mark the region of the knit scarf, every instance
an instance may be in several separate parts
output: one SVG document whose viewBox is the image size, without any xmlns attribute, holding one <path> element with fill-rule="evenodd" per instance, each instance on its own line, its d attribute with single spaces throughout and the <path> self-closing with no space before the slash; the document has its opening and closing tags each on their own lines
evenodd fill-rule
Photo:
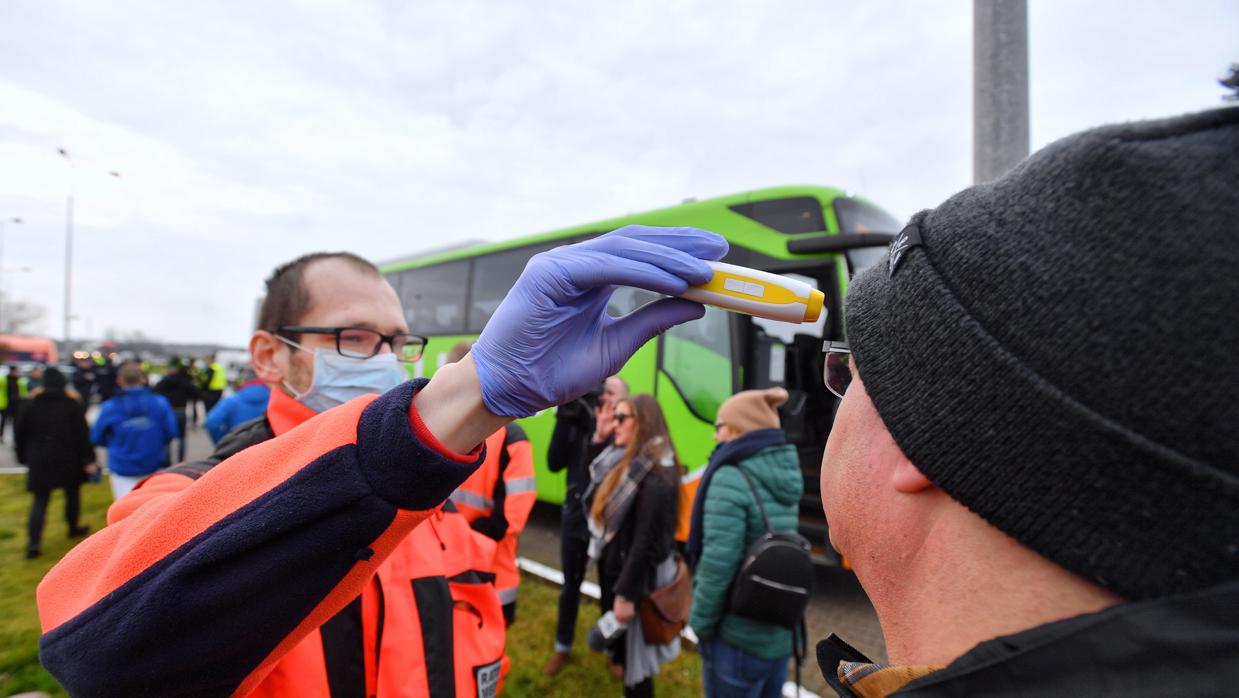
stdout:
<svg viewBox="0 0 1239 698">
<path fill-rule="evenodd" d="M 598 550 L 610 543 L 622 526 L 636 499 L 640 484 L 655 466 L 673 466 L 675 462 L 673 454 L 660 443 L 651 443 L 643 452 L 633 458 L 619 483 L 612 492 L 603 507 L 601 527 L 590 518 L 591 528 L 599 540 Z M 663 455 L 657 461 L 648 454 L 658 452 L 661 446 Z"/>
<path fill-rule="evenodd" d="M 746 433 L 731 441 L 720 443 L 712 453 L 694 498 L 690 522 L 690 531 L 685 551 L 685 556 L 691 568 L 695 568 L 702 552 L 704 504 L 710 481 L 719 468 L 728 465 L 738 465 L 744 460 L 764 449 L 786 443 L 785 434 L 781 429 L 761 429 Z"/>
<path fill-rule="evenodd" d="M 617 464 L 624 454 L 624 449 L 609 443 L 588 465 L 590 481 L 581 497 L 582 506 L 587 515 L 590 511 L 595 493 L 610 470 Z"/>
</svg>

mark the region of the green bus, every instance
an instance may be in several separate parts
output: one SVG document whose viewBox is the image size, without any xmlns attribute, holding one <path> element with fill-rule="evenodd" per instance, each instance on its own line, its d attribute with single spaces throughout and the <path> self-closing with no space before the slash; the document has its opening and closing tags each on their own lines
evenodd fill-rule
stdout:
<svg viewBox="0 0 1239 698">
<path fill-rule="evenodd" d="M 412 367 L 413 377 L 430 376 L 445 363 L 449 351 L 458 341 L 476 338 L 532 255 L 558 246 L 578 242 L 630 224 L 699 227 L 724 235 L 731 247 L 724 261 L 805 280 L 825 293 L 827 311 L 817 323 L 801 325 L 755 318 L 708 307 L 704 318 L 674 328 L 642 347 L 620 372 L 632 391 L 654 394 L 663 409 L 682 462 L 691 470 L 686 482 L 700 475 L 714 446 L 713 427 L 719 405 L 737 390 L 783 386 L 791 396 L 781 415 L 790 442 L 799 449 L 806 493 L 801 506 L 801 530 L 827 562 L 835 559 L 826 540 L 818 478 L 821 456 L 838 401 L 822 386 L 822 340 L 842 338 L 841 301 L 852 275 L 883 257 L 885 247 L 901 226 L 892 216 L 870 202 L 837 189 L 809 186 L 786 186 L 702 200 L 496 243 L 469 245 L 383 264 L 382 271 L 400 296 L 410 331 L 430 338 L 422 359 Z M 519 421 L 533 444 L 538 499 L 559 504 L 564 498 L 564 473 L 551 473 L 544 462 L 554 422 L 554 409 Z M 617 317 L 657 298 L 652 292 L 621 287 L 614 294 L 607 312 Z"/>
</svg>

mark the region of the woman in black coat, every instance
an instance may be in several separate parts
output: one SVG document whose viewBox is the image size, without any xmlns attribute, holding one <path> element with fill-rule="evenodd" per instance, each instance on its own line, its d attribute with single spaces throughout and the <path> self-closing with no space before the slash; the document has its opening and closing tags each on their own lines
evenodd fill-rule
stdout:
<svg viewBox="0 0 1239 698">
<path fill-rule="evenodd" d="M 16 454 L 18 462 L 28 466 L 27 490 L 34 495 L 28 525 L 27 559 L 37 557 L 40 553 L 42 531 L 52 490 L 63 489 L 65 493 L 65 515 L 71 537 L 81 536 L 88 532 L 88 527 L 79 526 L 80 488 L 90 473 L 97 472 L 94 450 L 90 443 L 88 427 L 82 405 L 65 393 L 66 379 L 55 367 L 45 371 L 43 389 L 25 404 L 19 414 L 15 429 Z"/>
<path fill-rule="evenodd" d="M 589 507 L 594 530 L 602 541 L 598 563 L 603 611 L 613 611 L 617 621 L 629 624 L 622 641 L 611 647 L 614 674 L 623 676 L 625 697 L 638 698 L 654 695 L 654 677 L 662 664 L 680 654 L 678 639 L 666 644 L 654 645 L 645 641 L 637 612 L 642 598 L 673 580 L 677 571 L 675 542 L 680 468 L 661 408 L 653 395 L 639 394 L 616 401 L 614 445 L 624 449 L 624 454 L 601 482 Z"/>
</svg>

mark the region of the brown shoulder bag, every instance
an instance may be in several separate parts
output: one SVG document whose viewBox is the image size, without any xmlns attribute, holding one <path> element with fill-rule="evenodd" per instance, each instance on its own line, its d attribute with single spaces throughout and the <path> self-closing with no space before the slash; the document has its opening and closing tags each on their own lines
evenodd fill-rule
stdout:
<svg viewBox="0 0 1239 698">
<path fill-rule="evenodd" d="M 692 577 L 683 558 L 677 558 L 677 574 L 670 583 L 653 591 L 639 602 L 639 610 L 644 640 L 649 644 L 666 644 L 675 639 L 687 623 L 692 597 Z"/>
</svg>

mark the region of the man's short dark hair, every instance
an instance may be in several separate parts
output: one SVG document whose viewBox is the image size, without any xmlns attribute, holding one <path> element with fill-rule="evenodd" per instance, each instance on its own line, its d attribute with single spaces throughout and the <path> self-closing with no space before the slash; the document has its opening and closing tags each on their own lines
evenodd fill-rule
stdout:
<svg viewBox="0 0 1239 698">
<path fill-rule="evenodd" d="M 303 256 L 277 267 L 266 281 L 267 292 L 261 306 L 257 329 L 275 333 L 281 326 L 298 324 L 309 308 L 310 296 L 302 281 L 305 269 L 312 263 L 328 259 L 339 259 L 349 263 L 361 272 L 380 276 L 380 272 L 374 264 L 357 255 L 347 252 L 315 252 Z"/>
<path fill-rule="evenodd" d="M 117 382 L 123 387 L 129 388 L 139 386 L 146 383 L 147 379 L 146 375 L 142 368 L 141 364 L 135 361 L 127 361 L 120 366 L 117 373 Z"/>
</svg>

